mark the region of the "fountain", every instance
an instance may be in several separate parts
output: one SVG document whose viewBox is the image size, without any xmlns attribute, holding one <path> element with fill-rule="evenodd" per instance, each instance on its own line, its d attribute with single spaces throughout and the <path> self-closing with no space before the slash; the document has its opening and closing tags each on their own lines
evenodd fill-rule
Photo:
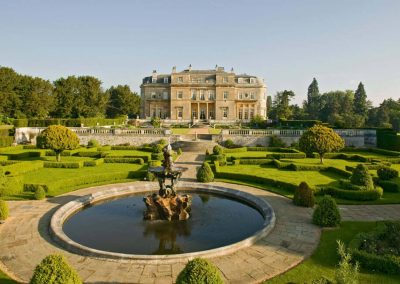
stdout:
<svg viewBox="0 0 400 284">
<path fill-rule="evenodd" d="M 187 168 L 179 167 L 174 166 L 172 156 L 172 149 L 170 144 L 169 144 L 163 148 L 163 153 L 164 159 L 161 167 L 153 167 L 149 168 L 149 172 L 153 173 L 157 178 L 159 185 L 159 189 L 158 194 L 154 193 L 143 198 L 146 205 L 146 210 L 144 213 L 144 220 L 187 220 L 190 216 L 191 206 L 192 200 L 191 196 L 186 194 L 182 195 L 177 194 L 175 188 L 177 183 L 183 172 L 187 170 Z M 170 185 L 166 185 L 166 180 L 170 178 Z"/>
</svg>

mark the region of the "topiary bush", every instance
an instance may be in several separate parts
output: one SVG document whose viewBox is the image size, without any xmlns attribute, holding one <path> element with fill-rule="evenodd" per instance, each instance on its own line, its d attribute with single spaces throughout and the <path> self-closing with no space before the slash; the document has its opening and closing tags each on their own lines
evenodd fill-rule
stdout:
<svg viewBox="0 0 400 284">
<path fill-rule="evenodd" d="M 53 254 L 55 255 L 50 255 L 44 258 L 40 264 L 35 268 L 30 284 L 81 284 L 82 281 L 77 273 L 66 261 L 65 257 L 59 254 Z"/>
<path fill-rule="evenodd" d="M 155 175 L 151 172 L 147 172 L 145 178 L 145 180 L 150 181 L 155 181 L 156 179 Z"/>
<path fill-rule="evenodd" d="M 384 180 L 389 180 L 393 178 L 397 178 L 399 175 L 398 171 L 395 169 L 388 167 L 382 167 L 377 170 L 377 173 L 379 177 L 379 179 Z"/>
<path fill-rule="evenodd" d="M 204 162 L 202 166 L 199 169 L 197 173 L 197 181 L 205 183 L 210 182 L 212 182 L 214 179 L 214 175 L 209 164 L 206 162 Z"/>
<path fill-rule="evenodd" d="M 374 189 L 374 185 L 372 177 L 368 170 L 366 166 L 362 164 L 358 164 L 353 172 L 352 176 L 350 178 L 351 183 L 358 186 L 364 186 L 366 190 L 370 190 Z"/>
<path fill-rule="evenodd" d="M 88 148 L 92 148 L 99 147 L 100 145 L 100 143 L 95 139 L 90 139 L 88 142 L 87 146 Z"/>
<path fill-rule="evenodd" d="M 181 148 L 178 148 L 177 153 L 179 155 L 181 155 L 183 152 Z"/>
<path fill-rule="evenodd" d="M 8 204 L 7 205 L 6 201 L 0 199 L 0 222 L 5 220 L 7 219 L 9 215 L 9 211 Z"/>
<path fill-rule="evenodd" d="M 216 144 L 213 148 L 213 154 L 216 155 L 222 155 L 223 153 L 223 148 L 221 146 L 217 145 Z"/>
<path fill-rule="evenodd" d="M 45 198 L 46 197 L 46 193 L 43 187 L 42 186 L 38 186 L 40 187 L 37 187 L 34 194 L 34 198 L 37 200 L 41 200 Z"/>
<path fill-rule="evenodd" d="M 315 200 L 313 191 L 308 185 L 306 182 L 301 182 L 299 186 L 295 191 L 293 201 L 294 204 L 298 206 L 309 207 L 313 207 L 315 203 Z"/>
<path fill-rule="evenodd" d="M 187 263 L 185 267 L 177 277 L 176 284 L 222 284 L 224 283 L 220 274 L 218 270 L 212 263 L 207 260 L 199 258 L 195 258 Z"/>
<path fill-rule="evenodd" d="M 327 195 L 326 194 L 319 202 L 313 214 L 313 223 L 322 227 L 334 227 L 340 224 L 341 220 L 341 218 L 339 210 L 335 201 L 331 196 Z"/>
</svg>

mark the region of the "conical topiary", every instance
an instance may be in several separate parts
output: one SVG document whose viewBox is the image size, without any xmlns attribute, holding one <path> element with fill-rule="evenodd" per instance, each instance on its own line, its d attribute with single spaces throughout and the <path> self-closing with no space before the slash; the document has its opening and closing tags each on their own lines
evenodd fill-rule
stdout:
<svg viewBox="0 0 400 284">
<path fill-rule="evenodd" d="M 314 194 L 312 189 L 310 188 L 306 182 L 301 182 L 299 186 L 295 191 L 293 201 L 294 204 L 298 206 L 309 207 L 313 207 L 315 202 Z"/>
<path fill-rule="evenodd" d="M 220 274 L 218 270 L 212 263 L 207 260 L 199 258 L 195 258 L 187 263 L 185 267 L 177 277 L 176 284 L 222 284 L 224 283 Z"/>
<path fill-rule="evenodd" d="M 351 183 L 355 185 L 365 187 L 366 190 L 370 190 L 374 189 L 373 179 L 366 166 L 362 164 L 359 164 L 354 170 L 352 175 L 350 179 Z"/>
<path fill-rule="evenodd" d="M 205 183 L 210 182 L 212 182 L 214 179 L 214 175 L 210 166 L 207 162 L 204 162 L 202 166 L 199 169 L 197 173 L 197 181 Z"/>
<path fill-rule="evenodd" d="M 76 271 L 68 264 L 63 256 L 59 254 L 51 255 L 44 258 L 40 264 L 35 268 L 30 284 L 82 284 L 82 281 Z"/>
<path fill-rule="evenodd" d="M 331 196 L 327 195 L 326 194 L 318 203 L 318 205 L 314 211 L 313 216 L 313 223 L 322 227 L 334 227 L 340 224 L 341 220 L 341 218 L 339 210 L 335 201 Z"/>
</svg>

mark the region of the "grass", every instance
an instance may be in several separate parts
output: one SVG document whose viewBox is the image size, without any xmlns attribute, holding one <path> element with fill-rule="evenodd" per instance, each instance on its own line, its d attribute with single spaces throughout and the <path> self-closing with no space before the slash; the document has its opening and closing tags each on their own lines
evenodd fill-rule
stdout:
<svg viewBox="0 0 400 284">
<path fill-rule="evenodd" d="M 0 283 L 5 284 L 16 284 L 19 283 L 15 281 L 10 278 L 0 270 Z"/>
<path fill-rule="evenodd" d="M 336 240 L 341 240 L 347 245 L 358 233 L 370 231 L 375 228 L 376 224 L 375 222 L 343 222 L 340 228 L 323 230 L 320 243 L 318 247 L 311 257 L 293 269 L 264 283 L 273 284 L 296 283 L 309 283 L 313 280 L 323 276 L 333 279 L 336 266 L 339 260 L 336 250 L 337 250 Z M 361 270 L 359 279 L 359 283 L 367 284 L 370 283 L 376 283 L 389 284 L 400 283 L 400 275 L 390 275 L 378 273 L 372 273 L 368 271 Z"/>
<path fill-rule="evenodd" d="M 209 134 L 220 134 L 221 133 L 221 129 L 209 128 L 208 130 Z"/>
<path fill-rule="evenodd" d="M 181 134 L 188 134 L 190 130 L 190 128 L 172 128 L 171 131 L 172 129 L 172 134 L 176 134 L 174 135 Z"/>
</svg>

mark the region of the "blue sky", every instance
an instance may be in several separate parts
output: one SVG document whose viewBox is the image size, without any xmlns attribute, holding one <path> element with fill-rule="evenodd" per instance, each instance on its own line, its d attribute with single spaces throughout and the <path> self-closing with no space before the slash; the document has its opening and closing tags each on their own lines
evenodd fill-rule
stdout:
<svg viewBox="0 0 400 284">
<path fill-rule="evenodd" d="M 216 0 L 190 1 L 186 0 L 118 1 L 93 0 L 89 1 L 47 1 L 0 0 L 0 65 L 14 68 L 17 72 L 42 77 L 51 80 L 70 75 L 93 75 L 102 80 L 104 88 L 118 84 L 129 84 L 133 90 L 138 91 L 142 77 L 149 75 L 154 68 L 161 73 L 170 72 L 174 64 L 179 71 L 192 64 L 193 68 L 204 69 L 212 68 L 217 64 L 229 69 L 233 66 L 236 72 L 257 75 L 264 78 L 270 95 L 285 89 L 293 90 L 296 94 L 295 103 L 301 103 L 306 97 L 307 88 L 313 77 L 317 78 L 321 91 L 355 89 L 360 81 L 364 83 L 370 100 L 376 105 L 386 98 L 392 97 L 398 99 L 400 94 L 400 0 L 348 0 L 324 1 L 316 0 L 268 1 L 256 0 L 240 1 Z"/>
</svg>

